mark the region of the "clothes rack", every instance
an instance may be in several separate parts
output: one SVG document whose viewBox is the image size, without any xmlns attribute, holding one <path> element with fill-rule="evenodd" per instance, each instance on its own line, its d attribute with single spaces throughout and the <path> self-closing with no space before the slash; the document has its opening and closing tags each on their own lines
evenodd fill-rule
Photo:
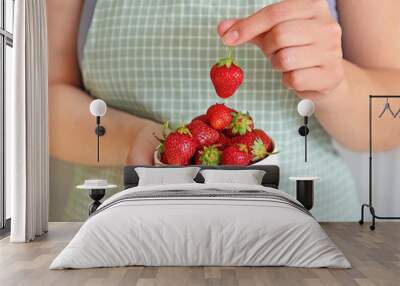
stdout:
<svg viewBox="0 0 400 286">
<path fill-rule="evenodd" d="M 375 219 L 386 220 L 396 220 L 400 219 L 400 217 L 393 217 L 381 216 L 377 215 L 375 209 L 373 205 L 373 197 L 372 199 L 373 191 L 372 181 L 373 173 L 372 175 L 373 167 L 373 159 L 372 155 L 373 151 L 373 129 L 372 118 L 373 120 L 372 111 L 372 106 L 373 100 L 378 99 L 386 99 L 384 111 L 389 107 L 390 109 L 389 100 L 391 98 L 396 98 L 400 99 L 400 95 L 370 95 L 369 98 L 369 200 L 368 204 L 364 203 L 361 207 L 361 218 L 359 222 L 361 226 L 364 222 L 364 209 L 365 207 L 369 208 L 372 218 L 372 223 L 370 226 L 370 230 L 375 230 Z M 393 119 L 397 118 L 395 117 L 399 114 L 400 110 L 395 115 L 392 111 Z M 383 113 L 377 118 L 382 118 Z"/>
</svg>

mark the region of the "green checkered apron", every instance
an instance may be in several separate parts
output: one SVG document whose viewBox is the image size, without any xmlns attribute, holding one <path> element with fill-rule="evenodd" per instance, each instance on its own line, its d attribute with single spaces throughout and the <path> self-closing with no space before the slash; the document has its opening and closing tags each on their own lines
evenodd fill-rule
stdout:
<svg viewBox="0 0 400 286">
<path fill-rule="evenodd" d="M 216 96 L 209 78 L 209 70 L 212 64 L 225 54 L 225 50 L 216 32 L 216 24 L 222 19 L 242 17 L 276 1 L 270 0 L 177 0 L 173 1 L 157 0 L 98 0 L 96 5 L 84 48 L 81 64 L 82 74 L 87 91 L 93 96 L 105 100 L 108 105 L 135 115 L 161 122 L 169 120 L 173 123 L 185 122 L 207 110 L 208 106 L 222 100 Z M 229 106 L 242 111 L 249 111 L 254 118 L 257 127 L 265 130 L 274 138 L 280 148 L 281 189 L 295 195 L 295 183 L 288 180 L 288 176 L 319 176 L 322 180 L 316 183 L 315 202 L 312 212 L 317 219 L 324 221 L 338 221 L 353 220 L 357 219 L 359 202 L 354 182 L 348 169 L 334 151 L 330 138 L 314 118 L 310 120 L 309 152 L 308 163 L 304 163 L 304 139 L 298 135 L 297 130 L 302 123 L 302 119 L 297 112 L 298 98 L 281 84 L 281 74 L 273 70 L 270 63 L 257 47 L 250 45 L 244 45 L 234 49 L 234 56 L 240 63 L 245 73 L 244 83 L 234 96 L 224 101 Z M 86 202 L 80 198 L 84 193 L 71 192 L 66 214 L 66 219 L 78 219 L 86 216 Z M 96 170 L 76 166 L 73 175 L 77 183 L 94 174 Z M 115 170 L 103 169 L 101 175 L 115 180 L 121 176 L 121 167 Z"/>
</svg>

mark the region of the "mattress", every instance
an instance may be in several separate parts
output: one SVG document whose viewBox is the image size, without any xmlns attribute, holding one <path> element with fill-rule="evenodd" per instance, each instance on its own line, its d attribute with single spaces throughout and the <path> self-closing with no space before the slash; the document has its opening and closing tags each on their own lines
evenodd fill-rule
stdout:
<svg viewBox="0 0 400 286">
<path fill-rule="evenodd" d="M 128 189 L 109 198 L 98 209 L 83 225 L 75 236 L 50 265 L 50 269 L 109 267 L 140 265 L 149 266 L 277 266 L 350 268 L 350 264 L 343 254 L 330 239 L 318 223 L 302 205 L 289 195 L 277 189 L 254 185 L 224 184 L 204 184 L 193 183 L 169 185 L 141 186 Z"/>
</svg>

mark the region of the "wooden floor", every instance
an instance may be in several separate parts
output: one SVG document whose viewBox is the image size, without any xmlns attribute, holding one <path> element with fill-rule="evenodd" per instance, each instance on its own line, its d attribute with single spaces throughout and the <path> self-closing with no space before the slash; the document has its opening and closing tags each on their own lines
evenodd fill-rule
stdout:
<svg viewBox="0 0 400 286">
<path fill-rule="evenodd" d="M 360 226 L 355 223 L 338 223 L 322 224 L 325 230 L 352 263 L 353 268 L 348 270 L 322 269 L 308 269 L 277 267 L 134 267 L 79 270 L 48 270 L 48 266 L 54 258 L 58 254 L 80 227 L 80 223 L 51 223 L 49 233 L 31 244 L 10 244 L 7 238 L 0 241 L 0 285 L 5 286 L 30 285 L 28 286 L 43 285 L 71 286 L 80 285 L 138 285 L 142 286 L 165 285 L 169 286 L 188 285 L 225 285 L 229 286 L 240 285 L 246 286 L 277 285 L 349 285 L 380 285 L 385 286 L 400 285 L 400 222 L 391 223 L 379 223 L 375 232 L 369 230 L 368 225 Z"/>
</svg>

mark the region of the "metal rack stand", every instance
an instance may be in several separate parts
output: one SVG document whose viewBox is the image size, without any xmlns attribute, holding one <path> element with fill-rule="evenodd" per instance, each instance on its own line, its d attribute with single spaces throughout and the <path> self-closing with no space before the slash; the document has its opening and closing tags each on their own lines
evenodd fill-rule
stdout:
<svg viewBox="0 0 400 286">
<path fill-rule="evenodd" d="M 375 219 L 386 220 L 391 220 L 400 219 L 400 217 L 385 217 L 377 215 L 373 206 L 372 195 L 372 180 L 373 160 L 372 155 L 373 151 L 372 132 L 373 131 L 372 124 L 372 103 L 374 99 L 384 99 L 388 100 L 390 98 L 399 98 L 400 100 L 400 95 L 396 96 L 392 95 L 370 95 L 369 98 L 369 204 L 362 204 L 361 209 L 361 218 L 359 222 L 361 226 L 364 222 L 364 209 L 365 207 L 369 208 L 370 212 L 372 216 L 372 225 L 370 225 L 370 230 L 375 230 Z M 400 117 L 400 112 L 397 112 L 394 117 L 395 119 L 399 115 Z"/>
</svg>

